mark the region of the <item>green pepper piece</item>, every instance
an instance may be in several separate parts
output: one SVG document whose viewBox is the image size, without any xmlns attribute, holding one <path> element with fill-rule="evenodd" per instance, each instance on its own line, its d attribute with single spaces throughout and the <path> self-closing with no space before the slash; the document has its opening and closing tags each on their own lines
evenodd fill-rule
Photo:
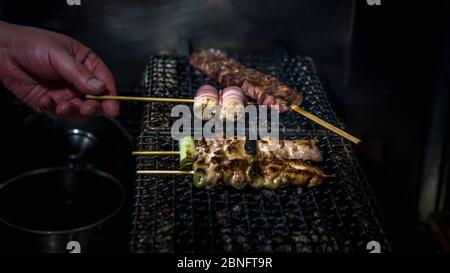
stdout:
<svg viewBox="0 0 450 273">
<path fill-rule="evenodd" d="M 196 170 L 198 171 L 195 171 L 193 176 L 194 181 L 194 185 L 199 188 L 201 188 L 205 186 L 207 182 L 207 176 L 205 172 L 201 170 Z"/>
<path fill-rule="evenodd" d="M 183 169 L 192 169 L 192 166 L 195 161 L 195 144 L 194 140 L 192 136 L 186 136 L 179 140 L 180 160 L 180 168 Z"/>
</svg>

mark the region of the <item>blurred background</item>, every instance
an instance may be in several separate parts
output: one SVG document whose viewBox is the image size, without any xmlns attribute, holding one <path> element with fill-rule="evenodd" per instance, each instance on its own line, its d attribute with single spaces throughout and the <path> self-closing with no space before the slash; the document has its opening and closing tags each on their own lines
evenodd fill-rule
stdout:
<svg viewBox="0 0 450 273">
<path fill-rule="evenodd" d="M 440 251 L 448 249 L 448 217 L 449 205 L 448 172 L 450 160 L 448 127 L 449 34 L 449 4 L 445 1 L 384 1 L 348 0 L 295 1 L 253 0 L 249 1 L 227 0 L 173 0 L 137 1 L 100 0 L 96 1 L 79 0 L 81 5 L 69 5 L 66 0 L 32 1 L 19 0 L 9 1 L 2 0 L 0 6 L 0 19 L 8 22 L 44 28 L 72 36 L 97 52 L 114 73 L 120 94 L 126 95 L 138 92 L 143 70 L 150 54 L 163 53 L 188 54 L 190 48 L 216 47 L 234 54 L 299 54 L 313 58 L 330 101 L 350 132 L 363 139 L 363 143 L 355 148 L 379 202 L 394 251 Z M 0 120 L 9 133 L 21 126 L 24 116 L 10 114 L 21 106 L 13 102 L 6 92 L 1 92 Z M 131 139 L 135 138 L 134 129 L 139 120 L 139 108 L 135 104 L 124 107 L 119 121 L 127 129 Z M 20 172 L 11 162 L 3 166 L 2 180 Z M 14 134 L 2 133 L 2 147 L 17 140 Z M 3 159 L 14 157 L 14 152 L 5 147 Z"/>
</svg>

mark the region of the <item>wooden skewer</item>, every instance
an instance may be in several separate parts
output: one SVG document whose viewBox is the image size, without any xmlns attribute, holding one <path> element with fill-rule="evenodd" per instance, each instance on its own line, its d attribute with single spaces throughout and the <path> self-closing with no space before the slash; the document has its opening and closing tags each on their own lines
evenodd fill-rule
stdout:
<svg viewBox="0 0 450 273">
<path fill-rule="evenodd" d="M 308 112 L 296 105 L 294 105 L 290 108 L 294 111 L 309 119 L 325 128 L 346 139 L 355 144 L 361 143 L 361 140 L 336 127 L 331 124 Z M 195 101 L 192 99 L 170 98 L 163 98 L 143 97 L 121 96 L 98 96 L 86 95 L 86 99 L 111 100 L 139 101 L 156 102 L 163 102 L 186 103 L 192 103 Z"/>
<path fill-rule="evenodd" d="M 162 174 L 184 174 L 184 175 L 188 174 L 193 175 L 194 173 L 194 171 L 184 170 L 139 170 L 135 173 L 138 174 L 143 175 Z"/>
<path fill-rule="evenodd" d="M 134 151 L 133 150 L 132 155 L 136 156 L 147 155 L 179 155 L 180 153 L 180 151 Z"/>
<path fill-rule="evenodd" d="M 308 112 L 296 105 L 291 106 L 292 110 L 298 113 L 315 122 L 325 128 L 346 139 L 350 141 L 355 144 L 357 144 L 361 143 L 361 140 L 353 136 L 338 128 L 327 122 Z"/>
<path fill-rule="evenodd" d="M 100 96 L 86 95 L 87 100 L 88 99 L 103 100 L 113 100 L 130 101 L 134 101 L 155 102 L 163 102 L 184 103 L 192 103 L 195 101 L 192 99 L 172 98 L 164 98 L 144 97 L 124 96 L 110 96 L 106 95 L 104 96 Z"/>
</svg>

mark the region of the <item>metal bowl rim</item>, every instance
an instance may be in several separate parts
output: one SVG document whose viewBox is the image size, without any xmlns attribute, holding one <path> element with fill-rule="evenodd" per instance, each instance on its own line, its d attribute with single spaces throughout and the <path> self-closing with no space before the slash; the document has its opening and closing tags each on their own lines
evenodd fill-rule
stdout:
<svg viewBox="0 0 450 273">
<path fill-rule="evenodd" d="M 61 167 L 49 167 L 47 168 L 42 168 L 33 170 L 16 176 L 6 181 L 0 185 L 0 191 L 8 185 L 18 181 L 26 177 L 45 173 L 70 170 L 73 171 L 87 171 L 97 176 L 101 176 L 115 183 L 119 187 L 121 194 L 122 198 L 120 203 L 115 210 L 105 217 L 93 223 L 80 227 L 70 229 L 62 230 L 39 230 L 27 228 L 22 227 L 11 223 L 7 221 L 0 216 L 0 221 L 9 226 L 13 228 L 21 230 L 27 232 L 37 234 L 50 235 L 54 235 L 79 232 L 92 228 L 101 224 L 105 222 L 114 216 L 123 206 L 125 202 L 126 196 L 125 190 L 121 183 L 116 178 L 109 174 L 105 172 L 98 169 L 91 168 L 85 167 L 81 168 Z"/>
</svg>

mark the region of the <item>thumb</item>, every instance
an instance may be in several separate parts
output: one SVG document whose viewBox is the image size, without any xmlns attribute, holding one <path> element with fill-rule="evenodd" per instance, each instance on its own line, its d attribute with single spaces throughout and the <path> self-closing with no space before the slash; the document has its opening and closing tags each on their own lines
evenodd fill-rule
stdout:
<svg viewBox="0 0 450 273">
<path fill-rule="evenodd" d="M 98 79 L 85 67 L 73 57 L 70 53 L 63 50 L 59 50 L 53 55 L 51 57 L 52 66 L 56 71 L 62 78 L 76 87 L 81 93 L 88 94 L 97 95 L 103 93 L 105 90 L 106 86 L 104 82 Z"/>
</svg>

